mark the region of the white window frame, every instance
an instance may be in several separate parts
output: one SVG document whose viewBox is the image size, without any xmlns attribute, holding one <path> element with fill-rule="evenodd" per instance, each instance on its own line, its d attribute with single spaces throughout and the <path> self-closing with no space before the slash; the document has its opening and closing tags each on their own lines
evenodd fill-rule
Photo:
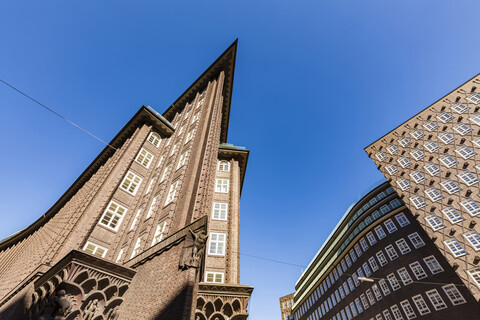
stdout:
<svg viewBox="0 0 480 320">
<path fill-rule="evenodd" d="M 434 142 L 430 140 L 428 140 L 424 145 L 424 146 L 429 152 L 433 152 L 439 149 L 440 147 L 439 145 Z"/>
<path fill-rule="evenodd" d="M 158 224 L 153 238 L 151 246 L 153 246 L 158 243 L 162 241 L 165 234 L 166 225 L 166 221 L 161 222 L 163 223 Z"/>
<path fill-rule="evenodd" d="M 425 243 L 421 237 L 419 236 L 418 232 L 414 232 L 414 233 L 408 235 L 408 237 L 410 241 L 415 248 L 419 248 L 424 246 L 425 244 Z"/>
<path fill-rule="evenodd" d="M 418 149 L 415 149 L 411 151 L 410 154 L 413 158 L 417 161 L 425 157 L 425 155 L 422 151 Z"/>
<path fill-rule="evenodd" d="M 204 279 L 205 283 L 224 283 L 224 274 L 223 272 L 219 272 L 207 271 L 205 273 L 205 277 Z M 211 276 L 213 280 L 214 281 L 208 281 L 209 276 Z M 217 276 L 220 276 L 220 281 L 217 281 Z"/>
<path fill-rule="evenodd" d="M 228 216 L 228 203 L 220 202 L 213 202 L 212 209 L 212 220 L 221 220 L 226 221 Z"/>
<path fill-rule="evenodd" d="M 441 194 L 439 190 L 434 187 L 430 187 L 424 191 L 427 195 L 433 202 L 443 199 L 443 195 Z"/>
<path fill-rule="evenodd" d="M 426 206 L 427 205 L 425 201 L 424 201 L 422 197 L 416 194 L 411 197 L 408 199 L 412 202 L 416 209 L 419 209 Z"/>
<path fill-rule="evenodd" d="M 407 298 L 406 300 L 401 301 L 400 304 L 404 312 L 407 317 L 407 320 L 410 320 L 416 318 L 416 313 L 415 313 L 413 308 L 409 302 Z"/>
<path fill-rule="evenodd" d="M 417 261 L 414 262 L 408 265 L 415 276 L 418 281 L 427 277 L 427 275 L 420 263 Z"/>
<path fill-rule="evenodd" d="M 462 103 L 458 103 L 451 107 L 451 108 L 453 111 L 459 114 L 462 114 L 469 110 L 471 108 L 466 105 Z"/>
<path fill-rule="evenodd" d="M 449 299 L 454 306 L 458 305 L 463 304 L 467 302 L 456 286 L 453 284 L 450 284 L 442 286 L 442 288 Z"/>
<path fill-rule="evenodd" d="M 87 252 L 89 254 L 99 257 L 104 258 L 108 250 L 108 249 L 104 247 L 94 243 L 90 241 L 87 241 L 84 246 L 83 249 L 83 251 Z M 87 251 L 87 247 L 89 246 L 93 246 L 94 247 L 91 253 Z M 99 250 L 103 250 L 103 252 L 99 254 L 97 254 Z"/>
<path fill-rule="evenodd" d="M 440 114 L 435 117 L 444 123 L 446 123 L 454 119 L 454 116 L 446 112 L 441 112 Z"/>
<path fill-rule="evenodd" d="M 429 131 L 431 132 L 432 131 L 438 128 L 440 126 L 434 122 L 430 120 L 427 121 L 427 122 L 422 125 L 425 128 Z"/>
<path fill-rule="evenodd" d="M 147 140 L 148 141 L 153 145 L 158 148 L 161 141 L 161 138 L 159 134 L 155 132 L 151 132 L 148 137 Z"/>
<path fill-rule="evenodd" d="M 478 125 L 480 125 L 480 113 L 476 113 L 476 114 L 469 118 L 472 122 Z"/>
<path fill-rule="evenodd" d="M 380 251 L 376 253 L 376 256 L 381 266 L 387 265 L 388 261 L 385 256 L 383 252 L 381 251 Z"/>
<path fill-rule="evenodd" d="M 476 92 L 473 92 L 470 96 L 466 98 L 466 99 L 475 104 L 476 104 L 480 103 L 480 94 Z"/>
<path fill-rule="evenodd" d="M 442 298 L 436 289 L 431 289 L 433 290 L 426 291 L 425 293 L 429 299 L 436 311 L 437 309 L 437 311 L 448 308 L 447 307 L 447 306 Z"/>
<path fill-rule="evenodd" d="M 453 128 L 456 132 L 463 136 L 464 135 L 472 131 L 472 128 L 467 125 L 463 123 L 460 123 L 453 127 Z"/>
<path fill-rule="evenodd" d="M 413 170 L 409 175 L 413 178 L 416 183 L 419 183 L 426 180 L 425 176 L 419 171 L 417 170 Z"/>
<path fill-rule="evenodd" d="M 193 129 L 189 131 L 186 138 L 185 144 L 192 140 L 194 137 L 195 133 L 195 129 Z"/>
<path fill-rule="evenodd" d="M 461 188 L 451 179 L 450 179 L 440 182 L 440 185 L 450 194 L 452 194 L 461 190 Z"/>
<path fill-rule="evenodd" d="M 143 180 L 142 178 L 131 171 L 128 171 L 121 183 L 120 186 L 121 189 L 134 196 L 136 193 Z M 132 188 L 131 188 L 133 185 L 133 189 L 134 190 L 130 191 Z"/>
<path fill-rule="evenodd" d="M 479 214 L 480 212 L 480 205 L 477 204 L 474 200 L 470 199 L 463 201 L 460 203 L 465 210 L 472 216 L 475 216 Z"/>
<path fill-rule="evenodd" d="M 145 235 L 142 235 L 138 237 L 134 247 L 131 255 L 131 259 L 139 254 L 140 254 L 142 244 L 144 236 Z"/>
<path fill-rule="evenodd" d="M 466 146 L 464 145 L 462 145 L 455 149 L 455 152 L 459 154 L 463 159 L 468 159 L 473 156 L 477 154 L 472 150 Z"/>
<path fill-rule="evenodd" d="M 455 158 L 448 154 L 446 154 L 442 156 L 438 159 L 442 162 L 443 166 L 444 165 L 448 168 L 450 168 L 455 165 L 459 163 L 458 162 Z"/>
<path fill-rule="evenodd" d="M 391 164 L 389 164 L 385 166 L 385 168 L 390 175 L 392 175 L 398 172 L 398 170 L 395 165 Z"/>
<path fill-rule="evenodd" d="M 397 162 L 402 166 L 400 167 L 405 168 L 411 165 L 411 161 L 407 158 L 404 156 L 403 156 L 398 159 L 397 158 Z"/>
<path fill-rule="evenodd" d="M 431 176 L 434 176 L 442 172 L 440 168 L 436 165 L 435 164 L 430 162 L 425 165 L 424 166 L 424 167 Z"/>
<path fill-rule="evenodd" d="M 383 161 L 387 159 L 388 158 L 383 151 L 380 151 L 375 154 L 376 158 L 380 161 Z"/>
<path fill-rule="evenodd" d="M 137 155 L 135 161 L 144 167 L 148 169 L 154 158 L 153 154 L 144 148 L 142 148 Z"/>
<path fill-rule="evenodd" d="M 377 241 L 374 235 L 373 236 L 373 232 L 369 231 L 371 232 L 368 232 L 366 236 L 371 246 L 375 244 Z"/>
<path fill-rule="evenodd" d="M 425 217 L 425 219 L 429 224 L 434 231 L 436 231 L 445 228 L 445 226 L 441 220 L 437 215 L 433 214 L 430 215 Z"/>
<path fill-rule="evenodd" d="M 397 229 L 397 228 L 395 224 L 392 220 L 393 219 L 389 219 L 384 222 L 384 226 L 385 226 L 387 230 L 390 234 L 398 230 Z"/>
<path fill-rule="evenodd" d="M 378 225 L 378 226 L 374 228 L 374 230 L 377 235 L 377 236 L 380 240 L 386 237 L 386 233 L 385 232 L 381 226 L 382 225 Z"/>
<path fill-rule="evenodd" d="M 410 135 L 416 140 L 418 140 L 424 136 L 426 135 L 420 130 L 416 130 L 410 133 Z"/>
<path fill-rule="evenodd" d="M 373 256 L 369 258 L 368 261 L 370 265 L 372 272 L 374 272 L 378 270 L 379 268 L 378 264 L 375 258 L 373 257 L 375 256 Z"/>
<path fill-rule="evenodd" d="M 467 170 L 462 172 L 457 176 L 468 186 L 470 186 L 480 181 L 473 173 Z"/>
<path fill-rule="evenodd" d="M 395 249 L 394 249 L 393 245 L 389 245 L 385 247 L 385 250 L 391 261 L 392 261 L 398 258 L 399 256 Z"/>
<path fill-rule="evenodd" d="M 399 269 L 398 268 L 397 272 L 400 278 L 405 286 L 411 284 L 413 281 L 406 268 L 404 267 L 403 267 Z"/>
<path fill-rule="evenodd" d="M 396 215 L 395 214 L 395 218 L 401 227 L 403 227 L 409 224 L 410 224 L 410 222 L 407 217 L 406 217 L 404 213 L 400 213 Z"/>
<path fill-rule="evenodd" d="M 411 188 L 411 183 L 410 185 L 409 181 L 404 178 L 401 178 L 396 181 L 397 185 L 401 188 L 402 191 L 404 191 L 410 188 Z"/>
<path fill-rule="evenodd" d="M 216 179 L 215 192 L 220 193 L 228 193 L 229 191 L 229 184 L 230 180 L 228 179 Z"/>
<path fill-rule="evenodd" d="M 476 268 L 469 270 L 467 270 L 467 272 L 477 286 L 478 287 L 480 288 L 480 267 L 476 267 Z"/>
<path fill-rule="evenodd" d="M 405 137 L 405 138 L 398 140 L 399 144 L 403 147 L 406 147 L 412 143 L 410 140 L 411 139 L 409 139 Z"/>
<path fill-rule="evenodd" d="M 153 199 L 148 211 L 145 219 L 146 219 L 150 218 L 153 214 L 153 212 L 156 208 L 158 200 L 158 196 L 155 196 Z"/>
<path fill-rule="evenodd" d="M 392 274 L 387 275 L 387 278 L 393 290 L 395 291 L 401 288 L 401 286 L 398 280 L 394 274 L 395 273 L 390 273 Z"/>
<path fill-rule="evenodd" d="M 110 202 L 104 212 L 99 221 L 99 225 L 100 224 L 105 227 L 114 231 L 118 231 L 118 229 L 127 211 L 127 208 L 121 205 L 114 201 L 110 201 Z M 112 227 L 112 222 L 114 224 Z"/>
<path fill-rule="evenodd" d="M 404 238 L 401 238 L 396 241 L 395 242 L 398 248 L 402 254 L 403 255 L 404 255 L 410 252 L 411 250 Z"/>
<path fill-rule="evenodd" d="M 421 315 L 425 315 L 430 313 L 431 312 L 428 306 L 425 301 L 421 295 L 422 294 L 418 294 L 418 295 L 412 297 L 412 299 L 418 310 L 420 314 Z"/>
<path fill-rule="evenodd" d="M 395 145 L 391 145 L 386 148 L 388 152 L 392 155 L 393 155 L 399 152 L 398 146 L 397 148 Z"/>
<path fill-rule="evenodd" d="M 480 249 L 480 234 L 476 231 L 471 231 L 464 234 L 463 235 L 468 241 L 475 250 L 475 251 L 479 251 Z"/>
<path fill-rule="evenodd" d="M 208 254 L 210 255 L 219 256 L 225 256 L 226 239 L 226 235 L 225 233 L 221 233 L 211 232 L 209 238 Z"/>
<path fill-rule="evenodd" d="M 464 219 L 460 213 L 455 209 L 452 207 L 448 207 L 444 209 L 443 208 L 442 212 L 449 220 L 449 221 L 453 224 L 463 221 Z"/>
<path fill-rule="evenodd" d="M 178 179 L 172 183 L 169 189 L 169 191 L 166 198 L 165 205 L 165 206 L 175 201 L 175 196 L 179 187 L 179 184 L 180 180 Z"/>
<path fill-rule="evenodd" d="M 440 134 L 439 134 L 438 138 L 446 145 L 447 145 L 452 142 L 456 140 L 456 139 L 453 135 L 448 132 L 444 132 Z"/>
<path fill-rule="evenodd" d="M 433 275 L 444 271 L 444 269 L 443 268 L 435 257 L 435 256 L 432 255 L 424 258 L 423 259 L 424 261 L 427 266 Z"/>
<path fill-rule="evenodd" d="M 220 171 L 225 172 L 229 172 L 230 170 L 230 162 L 229 162 L 225 160 L 219 160 L 218 163 L 217 170 Z"/>
</svg>

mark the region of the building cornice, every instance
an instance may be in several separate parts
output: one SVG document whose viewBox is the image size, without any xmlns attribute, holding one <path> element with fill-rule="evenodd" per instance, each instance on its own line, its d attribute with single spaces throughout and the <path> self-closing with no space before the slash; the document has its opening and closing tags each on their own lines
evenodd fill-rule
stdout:
<svg viewBox="0 0 480 320">
<path fill-rule="evenodd" d="M 49 210 L 28 227 L 8 237 L 0 242 L 0 251 L 1 251 L 22 240 L 36 231 L 54 216 L 83 186 L 92 176 L 122 145 L 126 140 L 139 127 L 144 124 L 150 125 L 164 137 L 168 137 L 172 135 L 174 131 L 172 124 L 161 115 L 149 107 L 143 105 L 130 120 L 100 153 L 69 188 Z"/>
<path fill-rule="evenodd" d="M 230 159 L 232 158 L 239 162 L 240 172 L 240 194 L 241 194 L 248 161 L 249 153 L 250 151 L 242 147 L 234 146 L 230 144 L 223 143 L 219 145 L 218 155 L 219 159 Z"/>
</svg>

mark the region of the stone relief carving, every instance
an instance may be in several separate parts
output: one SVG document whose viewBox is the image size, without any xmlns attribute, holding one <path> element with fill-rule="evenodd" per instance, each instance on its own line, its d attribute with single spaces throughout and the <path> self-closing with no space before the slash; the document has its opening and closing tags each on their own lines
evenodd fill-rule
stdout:
<svg viewBox="0 0 480 320">
<path fill-rule="evenodd" d="M 194 232 L 189 228 L 190 235 L 186 238 L 181 257 L 179 265 L 180 265 L 180 268 L 185 269 L 192 267 L 196 268 L 200 267 L 206 244 L 208 236 L 203 230 L 196 232 Z"/>
<path fill-rule="evenodd" d="M 123 295 L 127 291 L 129 282 L 84 266 L 72 264 L 62 270 L 51 280 L 38 287 L 31 295 L 31 301 L 26 305 L 27 319 L 34 320 L 96 320 L 100 319 L 111 320 L 115 320 L 119 319 L 119 307 L 123 301 Z"/>
</svg>

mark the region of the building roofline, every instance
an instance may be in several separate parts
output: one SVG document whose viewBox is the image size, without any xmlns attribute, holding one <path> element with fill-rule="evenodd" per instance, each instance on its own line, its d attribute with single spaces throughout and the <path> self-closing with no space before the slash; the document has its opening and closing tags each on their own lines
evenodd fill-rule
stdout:
<svg viewBox="0 0 480 320">
<path fill-rule="evenodd" d="M 238 37 L 191 85 L 186 91 L 182 93 L 178 99 L 162 114 L 167 120 L 172 121 L 175 113 L 181 110 L 185 107 L 185 104 L 193 100 L 197 92 L 202 88 L 207 86 L 208 82 L 216 78 L 221 71 L 225 72 L 224 88 L 223 93 L 222 119 L 221 126 L 220 143 L 226 143 L 227 139 L 228 131 L 230 110 L 232 94 L 236 57 Z"/>
<path fill-rule="evenodd" d="M 404 125 L 414 118 L 421 114 L 424 110 L 429 108 L 440 102 L 448 96 L 455 92 L 455 91 L 460 89 L 462 87 L 470 82 L 476 78 L 480 76 L 480 73 L 474 76 L 466 81 L 462 84 L 445 95 L 436 101 L 432 103 L 427 107 L 423 109 L 407 120 L 403 122 L 392 130 L 391 130 L 365 147 L 364 148 L 365 152 L 367 150 L 366 149 L 370 147 L 378 141 L 387 136 L 392 132 L 396 130 Z"/>
<path fill-rule="evenodd" d="M 117 134 L 75 181 L 50 209 L 29 226 L 0 241 L 0 251 L 5 249 L 32 234 L 48 221 L 63 207 L 90 178 L 114 153 L 123 143 L 134 131 L 140 124 L 146 123 L 150 124 L 165 136 L 170 136 L 174 130 L 172 124 L 162 116 L 150 107 L 142 106 L 123 128 Z"/>
</svg>

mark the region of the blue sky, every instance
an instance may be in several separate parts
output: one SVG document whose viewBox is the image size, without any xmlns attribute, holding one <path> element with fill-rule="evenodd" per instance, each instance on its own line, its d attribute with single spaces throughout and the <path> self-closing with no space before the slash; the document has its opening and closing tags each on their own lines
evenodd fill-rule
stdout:
<svg viewBox="0 0 480 320">
<path fill-rule="evenodd" d="M 228 142 L 249 148 L 251 152 L 241 203 L 241 223 L 241 282 L 255 287 L 250 307 L 251 320 L 280 319 L 278 298 L 294 291 L 294 285 L 301 273 L 301 268 L 257 259 L 246 255 L 254 255 L 306 266 L 351 202 L 381 176 L 362 149 L 480 71 L 480 43 L 478 33 L 479 1 L 412 1 L 281 1 L 20 1 L 2 0 L 0 4 L 0 78 L 11 83 L 108 142 L 144 103 L 162 113 L 235 39 L 239 39 Z M 104 147 L 101 143 L 51 114 L 7 87 L 0 84 L 0 198 L 0 239 L 31 224 L 53 204 Z"/>
</svg>

